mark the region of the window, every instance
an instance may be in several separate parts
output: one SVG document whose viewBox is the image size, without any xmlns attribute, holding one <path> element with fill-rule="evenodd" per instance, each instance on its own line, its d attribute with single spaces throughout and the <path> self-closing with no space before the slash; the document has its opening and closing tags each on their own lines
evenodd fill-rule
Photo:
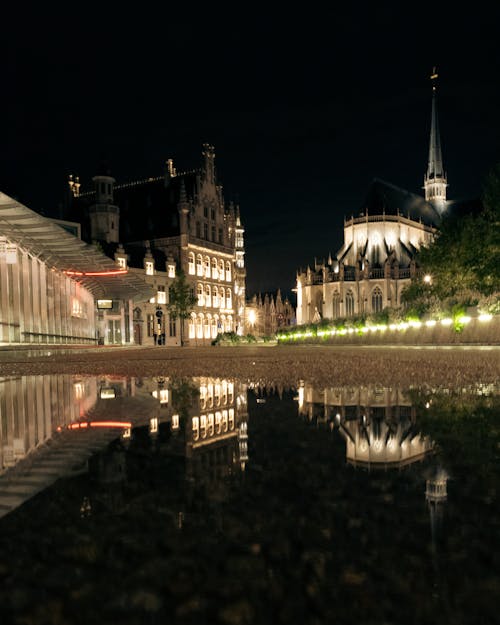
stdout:
<svg viewBox="0 0 500 625">
<path fill-rule="evenodd" d="M 218 231 L 218 241 L 221 245 L 223 242 L 223 232 L 222 228 L 219 228 Z"/>
<path fill-rule="evenodd" d="M 198 283 L 197 288 L 197 292 L 198 304 L 199 306 L 203 306 L 204 304 L 204 294 L 203 285 L 200 283 Z"/>
<path fill-rule="evenodd" d="M 153 336 L 154 332 L 154 315 L 152 314 L 148 314 L 147 317 L 147 336 L 149 337 Z"/>
<path fill-rule="evenodd" d="M 169 336 L 171 337 L 175 337 L 176 335 L 176 319 L 175 319 L 171 317 L 169 319 Z"/>
<path fill-rule="evenodd" d="M 192 313 L 189 319 L 188 328 L 188 335 L 190 339 L 196 338 L 195 337 L 195 320 L 196 318 L 194 313 Z"/>
<path fill-rule="evenodd" d="M 216 229 L 215 225 L 212 225 L 211 228 L 211 240 L 215 242 L 216 240 Z"/>
<path fill-rule="evenodd" d="M 224 287 L 221 287 L 220 290 L 220 306 L 221 308 L 225 308 L 226 304 L 225 297 L 225 291 Z"/>
<path fill-rule="evenodd" d="M 211 322 L 211 336 L 212 338 L 216 338 L 217 336 L 217 319 L 218 318 L 214 317 Z"/>
<path fill-rule="evenodd" d="M 197 221 L 196 224 L 196 236 L 197 238 L 201 238 L 201 226 L 199 221 Z"/>
<path fill-rule="evenodd" d="M 204 330 L 204 337 L 206 338 L 210 338 L 211 319 L 211 315 L 207 315 L 205 319 Z"/>
<path fill-rule="evenodd" d="M 354 298 L 353 294 L 351 290 L 349 290 L 346 295 L 345 300 L 346 316 L 353 316 L 354 314 Z"/>
<path fill-rule="evenodd" d="M 207 306 L 211 306 L 212 301 L 211 300 L 211 289 L 210 285 L 206 285 L 205 288 L 205 305 Z"/>
<path fill-rule="evenodd" d="M 213 298 L 213 307 L 217 307 L 219 306 L 219 302 L 218 287 L 214 285 L 212 294 Z"/>
<path fill-rule="evenodd" d="M 231 289 L 227 288 L 229 289 L 226 289 L 226 307 L 229 308 L 227 309 L 232 308 L 232 298 Z"/>
<path fill-rule="evenodd" d="M 188 258 L 188 272 L 191 276 L 195 274 L 195 256 L 193 252 L 190 252 Z"/>
<path fill-rule="evenodd" d="M 167 265 L 168 273 L 168 277 L 171 278 L 175 278 L 175 264 L 172 263 Z"/>
<path fill-rule="evenodd" d="M 206 223 L 204 223 L 204 239 L 207 240 L 208 240 L 208 224 Z"/>
<path fill-rule="evenodd" d="M 204 316 L 201 312 L 198 316 L 197 321 L 197 330 L 196 335 L 197 333 L 197 338 L 203 338 L 203 322 Z"/>
<path fill-rule="evenodd" d="M 231 281 L 231 265 L 230 261 L 226 261 L 226 281 Z"/>
<path fill-rule="evenodd" d="M 207 218 L 208 218 L 208 208 L 205 204 L 203 211 L 204 217 Z"/>
<path fill-rule="evenodd" d="M 333 295 L 332 310 L 332 314 L 334 319 L 339 318 L 340 316 L 340 296 L 338 292 L 335 292 Z"/>
<path fill-rule="evenodd" d="M 154 265 L 153 261 L 146 261 L 145 266 L 146 274 L 149 275 L 153 275 L 154 273 Z"/>
<path fill-rule="evenodd" d="M 211 219 L 214 220 L 215 220 L 215 208 L 211 208 Z"/>
<path fill-rule="evenodd" d="M 219 278 L 220 280 L 224 280 L 224 262 L 221 258 L 221 260 L 219 260 Z"/>
<path fill-rule="evenodd" d="M 198 276 L 202 276 L 203 274 L 203 267 L 202 256 L 203 255 L 199 254 L 197 256 L 197 274 Z"/>
<path fill-rule="evenodd" d="M 206 278 L 210 278 L 210 258 L 207 256 L 205 256 L 204 261 L 204 275 Z"/>
<path fill-rule="evenodd" d="M 212 277 L 213 279 L 217 279 L 218 277 L 218 267 L 217 260 L 216 258 L 212 258 L 211 265 L 212 263 Z"/>
<path fill-rule="evenodd" d="M 381 312 L 383 304 L 382 303 L 383 299 L 382 292 L 380 288 L 381 287 L 376 286 L 373 291 L 372 294 L 372 312 Z"/>
<path fill-rule="evenodd" d="M 120 268 L 125 269 L 126 267 L 126 258 L 124 257 L 118 257 L 117 259 L 118 265 Z"/>
<path fill-rule="evenodd" d="M 160 304 L 166 304 L 166 293 L 165 286 L 163 285 L 158 285 L 157 299 L 157 303 Z"/>
</svg>

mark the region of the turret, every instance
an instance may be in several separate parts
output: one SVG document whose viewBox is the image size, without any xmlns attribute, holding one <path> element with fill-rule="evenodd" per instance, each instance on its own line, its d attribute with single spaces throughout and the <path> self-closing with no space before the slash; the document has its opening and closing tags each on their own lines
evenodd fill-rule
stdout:
<svg viewBox="0 0 500 625">
<path fill-rule="evenodd" d="M 92 240 L 103 241 L 115 243 L 119 242 L 119 218 L 120 212 L 118 206 L 114 205 L 113 195 L 115 180 L 111 175 L 109 169 L 103 168 L 93 179 L 95 195 L 95 203 L 89 207 L 91 235 Z"/>
</svg>

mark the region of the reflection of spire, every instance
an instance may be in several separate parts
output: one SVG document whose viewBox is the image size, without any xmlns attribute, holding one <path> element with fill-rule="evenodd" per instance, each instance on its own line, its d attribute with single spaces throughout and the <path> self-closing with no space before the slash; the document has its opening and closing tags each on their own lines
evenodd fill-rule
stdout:
<svg viewBox="0 0 500 625">
<path fill-rule="evenodd" d="M 431 527 L 431 531 L 433 548 L 435 549 L 438 534 L 442 527 L 443 515 L 443 505 L 447 499 L 447 482 L 448 476 L 444 470 L 439 469 L 434 476 L 426 481 L 426 491 L 425 496 L 429 507 Z"/>
</svg>

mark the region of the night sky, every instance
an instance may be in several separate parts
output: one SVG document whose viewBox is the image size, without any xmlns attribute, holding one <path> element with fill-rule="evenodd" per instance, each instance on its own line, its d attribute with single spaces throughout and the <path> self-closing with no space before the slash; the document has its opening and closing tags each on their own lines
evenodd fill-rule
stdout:
<svg viewBox="0 0 500 625">
<path fill-rule="evenodd" d="M 434 64 L 439 70 L 438 107 L 444 162 L 448 177 L 450 199 L 479 197 L 485 174 L 500 158 L 500 55 L 498 41 L 500 9 L 478 1 L 466 9 L 444 4 L 371 3 L 300 4 L 298 9 L 251 3 L 233 3 L 231 9 L 197 8 L 195 4 L 161 10 L 145 2 L 132 9 L 106 2 L 96 12 L 83 5 L 52 9 L 46 3 L 4 10 L 0 48 L 1 93 L 0 102 L 0 189 L 37 211 L 53 215 L 62 198 L 68 174 L 79 175 L 84 188 L 105 158 L 118 183 L 162 174 L 165 160 L 171 157 L 179 171 L 201 166 L 202 143 L 215 145 L 217 172 L 227 200 L 239 201 L 246 239 L 247 293 L 293 289 L 297 269 L 336 252 L 343 239 L 343 217 L 358 213 L 374 176 L 420 194 L 427 162 L 431 104 L 430 74 Z"/>
</svg>

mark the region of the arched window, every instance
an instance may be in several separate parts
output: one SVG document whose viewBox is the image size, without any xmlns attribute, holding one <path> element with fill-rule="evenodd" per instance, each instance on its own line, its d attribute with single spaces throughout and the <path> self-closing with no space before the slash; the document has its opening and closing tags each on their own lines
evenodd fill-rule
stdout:
<svg viewBox="0 0 500 625">
<path fill-rule="evenodd" d="M 376 286 L 373 291 L 372 294 L 372 312 L 381 312 L 383 307 L 383 299 L 382 292 L 379 286 Z"/>
<path fill-rule="evenodd" d="M 220 308 L 224 308 L 226 307 L 225 290 L 223 286 L 222 288 L 221 286 L 219 296 L 220 294 Z"/>
<path fill-rule="evenodd" d="M 219 278 L 220 280 L 224 280 L 224 260 L 220 259 L 219 262 Z"/>
<path fill-rule="evenodd" d="M 353 316 L 354 314 L 354 296 L 351 290 L 348 290 L 346 294 L 345 299 L 346 316 Z"/>
<path fill-rule="evenodd" d="M 213 306 L 213 307 L 218 308 L 219 306 L 219 298 L 218 287 L 214 285 L 212 290 Z"/>
<path fill-rule="evenodd" d="M 196 258 L 197 264 L 197 274 L 198 276 L 202 276 L 203 274 L 203 266 L 202 255 L 200 254 L 198 254 Z"/>
<path fill-rule="evenodd" d="M 220 320 L 220 328 L 221 332 L 225 332 L 226 330 L 226 322 L 225 315 L 221 315 Z"/>
<path fill-rule="evenodd" d="M 203 323 L 204 317 L 203 313 L 198 314 L 197 323 L 197 338 L 203 338 Z"/>
<path fill-rule="evenodd" d="M 212 279 L 217 279 L 218 277 L 218 267 L 217 260 L 216 258 L 212 258 L 211 264 L 212 266 Z"/>
<path fill-rule="evenodd" d="M 188 258 L 188 273 L 191 275 L 195 275 L 195 256 L 193 252 L 190 252 Z"/>
<path fill-rule="evenodd" d="M 208 339 L 209 337 L 210 339 L 211 325 L 211 315 L 207 314 L 205 318 L 204 331 L 204 337 Z"/>
<path fill-rule="evenodd" d="M 189 319 L 188 328 L 188 334 L 190 339 L 196 338 L 195 337 L 195 323 L 196 317 L 195 313 L 191 313 L 191 315 Z"/>
<path fill-rule="evenodd" d="M 231 265 L 230 261 L 226 261 L 226 281 L 231 281 Z"/>
<path fill-rule="evenodd" d="M 212 338 L 216 338 L 218 333 L 218 329 L 219 323 L 218 315 L 214 315 L 212 322 Z"/>
<path fill-rule="evenodd" d="M 232 316 L 230 315 L 228 315 L 226 319 L 226 332 L 231 332 L 233 328 L 232 325 Z"/>
<path fill-rule="evenodd" d="M 340 295 L 336 290 L 333 295 L 332 308 L 332 315 L 334 319 L 339 318 L 340 316 Z"/>
<path fill-rule="evenodd" d="M 210 278 L 210 258 L 207 256 L 205 256 L 204 261 L 204 273 L 205 277 Z"/>
<path fill-rule="evenodd" d="M 207 284 L 206 286 L 205 284 L 205 305 L 207 306 L 211 306 L 212 301 L 211 298 L 211 286 Z"/>
<path fill-rule="evenodd" d="M 203 306 L 204 304 L 204 296 L 203 285 L 200 283 L 198 283 L 197 286 L 197 292 L 198 304 L 199 306 Z"/>
<path fill-rule="evenodd" d="M 226 306 L 228 309 L 232 308 L 232 295 L 231 290 L 232 289 L 228 288 L 226 290 Z"/>
</svg>

